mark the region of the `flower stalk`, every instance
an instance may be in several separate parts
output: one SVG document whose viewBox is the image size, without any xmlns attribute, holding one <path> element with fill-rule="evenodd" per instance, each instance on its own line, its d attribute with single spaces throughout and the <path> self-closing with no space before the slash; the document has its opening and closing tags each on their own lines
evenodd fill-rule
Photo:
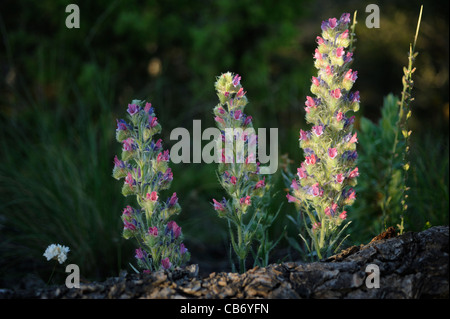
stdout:
<svg viewBox="0 0 450 319">
<path fill-rule="evenodd" d="M 359 111 L 359 91 L 353 92 L 351 90 L 357 78 L 357 72 L 350 68 L 353 57 L 353 53 L 349 48 L 353 40 L 354 26 L 349 33 L 350 14 L 346 13 L 339 19 L 331 18 L 321 23 L 322 35 L 316 38 L 318 46 L 314 54 L 314 64 L 318 71 L 317 76 L 312 77 L 311 91 L 315 96 L 307 96 L 305 101 L 306 121 L 313 126 L 310 131 L 300 130 L 300 146 L 304 152 L 305 158 L 298 169 L 296 178 L 292 180 L 291 189 L 291 194 L 287 194 L 287 201 L 297 203 L 308 218 L 310 226 L 306 228 L 311 241 L 309 248 L 314 251 L 320 260 L 339 247 L 342 242 L 338 242 L 344 229 L 350 224 L 344 222 L 347 218 L 346 206 L 352 205 L 356 198 L 356 194 L 353 188 L 357 182 L 356 178 L 359 174 L 356 165 L 357 153 L 356 148 L 357 134 L 352 132 L 355 117 L 346 114 Z"/>
<path fill-rule="evenodd" d="M 221 156 L 217 173 L 220 183 L 229 196 L 228 200 L 224 198 L 220 201 L 213 199 L 214 208 L 220 217 L 228 220 L 231 244 L 233 250 L 238 260 L 239 270 L 242 274 L 246 268 L 246 259 L 252 248 L 253 241 L 259 241 L 261 245 L 267 244 L 267 231 L 276 216 L 267 217 L 264 202 L 269 193 L 270 186 L 266 183 L 266 178 L 261 176 L 259 170 L 259 163 L 256 156 L 257 136 L 253 128 L 252 117 L 245 114 L 244 110 L 247 103 L 246 93 L 241 84 L 241 76 L 227 72 L 218 77 L 215 86 L 220 103 L 214 109 L 215 119 L 217 127 L 222 131 L 221 139 L 218 143 L 226 146 L 221 149 Z M 266 254 L 267 250 L 256 249 L 256 259 L 267 260 L 261 254 Z"/>
<path fill-rule="evenodd" d="M 114 161 L 113 178 L 125 180 L 122 189 L 123 196 L 135 196 L 139 209 L 128 205 L 122 212 L 123 234 L 124 239 L 135 238 L 139 244 L 135 252 L 138 266 L 145 272 L 149 272 L 164 269 L 169 270 L 182 265 L 189 261 L 190 255 L 184 244 L 181 229 L 171 218 L 179 214 L 181 210 L 176 192 L 165 201 L 161 200 L 161 192 L 169 188 L 173 179 L 173 174 L 169 165 L 170 154 L 168 150 L 163 150 L 161 139 L 155 140 L 154 136 L 162 130 L 151 104 L 144 101 L 134 100 L 128 105 L 129 123 L 122 119 L 117 121 L 116 138 L 122 145 L 121 159 L 115 156 Z"/>
</svg>

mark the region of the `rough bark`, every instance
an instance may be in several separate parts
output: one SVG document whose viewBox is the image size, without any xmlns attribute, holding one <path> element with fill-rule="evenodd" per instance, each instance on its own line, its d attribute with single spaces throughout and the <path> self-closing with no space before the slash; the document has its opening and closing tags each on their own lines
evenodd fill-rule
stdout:
<svg viewBox="0 0 450 319">
<path fill-rule="evenodd" d="M 290 262 L 270 265 L 264 268 L 254 268 L 243 274 L 229 273 L 211 273 L 207 278 L 199 278 L 197 266 L 193 265 L 170 273 L 160 272 L 144 275 L 130 274 L 108 279 L 103 282 L 95 282 L 81 285 L 79 289 L 69 289 L 64 286 L 23 291 L 0 290 L 0 298 L 449 298 L 449 226 L 439 226 L 417 233 L 409 233 L 392 238 L 392 232 L 377 237 L 367 245 L 353 246 L 324 261 L 311 263 L 298 263 Z M 366 268 L 369 264 L 378 265 L 380 272 L 380 287 L 369 289 L 366 284 L 367 275 Z"/>
</svg>

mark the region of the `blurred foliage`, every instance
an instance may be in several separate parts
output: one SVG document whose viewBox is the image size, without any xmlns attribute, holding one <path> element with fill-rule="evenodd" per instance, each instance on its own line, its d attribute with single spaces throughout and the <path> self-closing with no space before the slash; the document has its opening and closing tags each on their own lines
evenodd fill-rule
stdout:
<svg viewBox="0 0 450 319">
<path fill-rule="evenodd" d="M 320 32 L 320 22 L 327 18 L 358 9 L 357 44 L 354 67 L 359 72 L 356 87 L 361 93 L 362 108 L 360 113 L 375 122 L 380 118 L 383 96 L 401 90 L 401 71 L 420 5 L 419 1 L 380 1 L 381 29 L 367 29 L 364 25 L 366 2 L 348 0 L 344 2 L 293 0 L 277 1 L 195 1 L 117 0 L 80 1 L 57 0 L 25 1 L 3 0 L 0 4 L 0 232 L 0 286 L 10 284 L 24 273 L 33 271 L 45 278 L 51 270 L 42 254 L 49 243 L 57 242 L 71 247 L 68 262 L 79 263 L 82 276 L 92 279 L 102 279 L 128 267 L 133 249 L 121 240 L 120 211 L 126 203 L 120 196 L 120 185 L 111 176 L 112 160 L 118 149 L 114 142 L 115 119 L 121 115 L 128 102 L 133 99 L 150 100 L 155 107 L 163 127 L 162 136 L 166 149 L 176 142 L 169 139 L 171 130 L 176 127 L 192 128 L 192 119 L 202 119 L 202 128 L 214 126 L 211 112 L 216 103 L 213 84 L 215 75 L 228 71 L 239 73 L 248 92 L 249 108 L 256 127 L 279 127 L 280 154 L 288 153 L 295 168 L 302 158 L 298 144 L 298 130 L 305 127 L 303 106 L 313 72 L 314 39 Z M 448 1 L 437 1 L 425 5 L 418 50 L 413 116 L 410 122 L 414 134 L 411 143 L 411 171 L 407 183 L 411 188 L 409 230 L 421 229 L 428 220 L 431 225 L 448 223 L 448 181 L 441 179 L 448 171 Z M 215 175 L 215 165 L 191 164 L 172 165 L 174 176 L 173 191 L 177 192 L 183 210 L 177 221 L 182 227 L 194 263 L 199 263 L 202 271 L 227 270 L 226 225 L 216 218 L 210 200 L 222 193 Z M 65 8 L 68 3 L 78 3 L 81 15 L 81 29 L 67 29 Z M 289 222 L 284 217 L 296 210 L 285 204 L 271 233 L 276 239 Z M 366 238 L 376 234 L 366 223 L 349 238 Z M 290 252 L 289 245 L 282 241 L 277 247 L 281 257 Z M 273 205 L 274 212 L 286 199 L 281 191 Z M 277 172 L 274 189 L 283 190 L 283 183 Z"/>
</svg>

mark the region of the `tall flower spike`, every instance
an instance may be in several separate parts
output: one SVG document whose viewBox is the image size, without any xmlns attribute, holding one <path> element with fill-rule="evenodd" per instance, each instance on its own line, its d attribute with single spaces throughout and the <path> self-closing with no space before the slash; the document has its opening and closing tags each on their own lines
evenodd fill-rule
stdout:
<svg viewBox="0 0 450 319">
<path fill-rule="evenodd" d="M 312 240 L 312 245 L 321 259 L 332 250 L 331 243 L 336 242 L 335 238 L 342 228 L 342 222 L 348 217 L 344 207 L 351 204 L 355 199 L 356 194 L 350 187 L 356 185 L 357 168 L 355 166 L 357 137 L 352 132 L 354 117 L 348 118 L 347 113 L 359 111 L 359 92 L 351 92 L 352 87 L 357 78 L 357 72 L 350 68 L 352 53 L 348 51 L 350 43 L 349 32 L 350 15 L 345 12 L 340 19 L 330 18 L 321 24 L 322 33 L 321 37 L 317 37 L 318 46 L 314 54 L 314 65 L 318 69 L 317 76 L 312 77 L 311 91 L 316 97 L 307 96 L 305 104 L 306 121 L 313 126 L 310 132 L 300 131 L 300 147 L 304 150 L 305 159 L 298 171 L 297 181 L 292 188 L 291 194 L 287 197 L 289 202 L 298 202 L 308 215 L 312 229 L 308 232 Z"/>
<path fill-rule="evenodd" d="M 127 112 L 131 125 L 124 120 L 117 120 L 116 140 L 122 144 L 122 159 L 115 156 L 114 161 L 113 177 L 119 180 L 124 177 L 124 184 L 122 190 L 124 196 L 134 195 L 140 206 L 139 210 L 127 205 L 122 214 L 123 227 L 123 237 L 127 239 L 132 237 L 136 238 L 139 245 L 135 255 L 138 266 L 146 272 L 164 269 L 168 270 L 186 263 L 191 256 L 182 242 L 183 237 L 179 226 L 170 219 L 181 211 L 176 192 L 165 201 L 161 200 L 161 191 L 168 189 L 173 179 L 173 174 L 169 165 L 170 154 L 168 150 L 163 151 L 161 138 L 154 142 L 153 137 L 161 131 L 161 127 L 154 112 L 152 105 L 144 101 L 134 100 L 128 106 Z M 158 231 L 169 228 L 170 232 Z"/>
<path fill-rule="evenodd" d="M 214 199 L 212 203 L 219 217 L 226 218 L 230 221 L 230 235 L 233 249 L 239 261 L 239 268 L 241 272 L 245 271 L 245 262 L 253 241 L 258 241 L 263 245 L 268 236 L 258 238 L 270 225 L 272 218 L 266 218 L 258 226 L 255 221 L 263 219 L 258 214 L 265 214 L 266 210 L 262 206 L 264 196 L 268 196 L 269 185 L 259 173 L 259 165 L 256 154 L 257 138 L 252 125 L 252 117 L 245 114 L 244 110 L 247 103 L 247 97 L 241 83 L 241 76 L 227 72 L 218 77 L 215 86 L 220 103 L 214 109 L 215 123 L 222 132 L 221 141 L 225 146 L 222 150 L 221 159 L 218 170 L 218 176 L 223 187 L 229 195 L 229 199 L 224 199 L 220 202 Z M 255 258 L 260 258 L 257 252 Z"/>
</svg>

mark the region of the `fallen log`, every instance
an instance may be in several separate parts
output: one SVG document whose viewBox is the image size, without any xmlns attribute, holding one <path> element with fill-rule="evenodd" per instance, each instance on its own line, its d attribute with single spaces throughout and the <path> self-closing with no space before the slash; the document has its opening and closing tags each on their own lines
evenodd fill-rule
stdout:
<svg viewBox="0 0 450 319">
<path fill-rule="evenodd" d="M 436 226 L 421 232 L 411 232 L 392 238 L 392 233 L 388 236 L 379 236 L 366 245 L 351 247 L 321 262 L 307 263 L 290 262 L 275 264 L 262 268 L 256 267 L 243 274 L 221 272 L 211 274 L 204 278 L 199 278 L 197 265 L 193 265 L 170 272 L 161 271 L 150 274 L 125 274 L 118 277 L 110 278 L 103 282 L 82 283 L 79 288 L 70 289 L 64 286 L 23 291 L 0 290 L 0 298 L 87 298 L 91 299 L 140 298 L 201 298 L 212 299 L 235 298 L 280 298 L 284 299 L 299 298 L 400 298 L 404 299 L 425 298 L 449 298 L 449 226 Z"/>
</svg>

